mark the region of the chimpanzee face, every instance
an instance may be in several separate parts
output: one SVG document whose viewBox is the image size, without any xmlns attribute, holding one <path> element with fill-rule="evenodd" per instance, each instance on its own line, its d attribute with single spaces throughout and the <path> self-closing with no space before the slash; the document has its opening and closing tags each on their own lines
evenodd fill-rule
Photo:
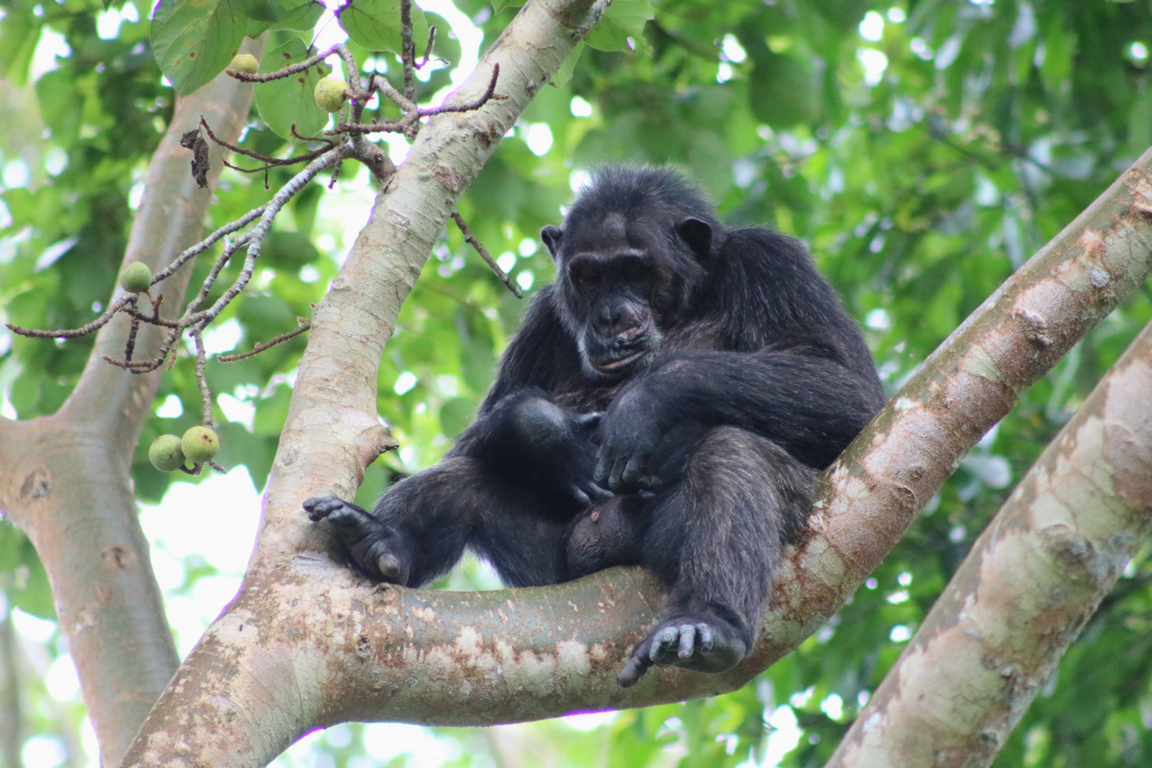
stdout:
<svg viewBox="0 0 1152 768">
<path fill-rule="evenodd" d="M 586 374 L 595 379 L 623 379 L 643 370 L 660 350 L 663 343 L 663 329 L 675 322 L 685 300 L 683 255 L 669 253 L 672 243 L 681 242 L 692 248 L 674 224 L 655 217 L 626 218 L 623 213 L 611 213 L 594 220 L 570 212 L 564 230 L 546 226 L 540 234 L 556 261 L 562 319 L 576 340 Z M 697 267 L 695 259 L 690 257 L 691 267 Z"/>
</svg>

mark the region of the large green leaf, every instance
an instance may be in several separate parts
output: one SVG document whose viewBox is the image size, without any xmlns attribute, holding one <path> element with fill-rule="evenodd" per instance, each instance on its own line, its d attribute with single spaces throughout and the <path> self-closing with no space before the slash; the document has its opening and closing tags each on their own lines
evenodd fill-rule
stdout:
<svg viewBox="0 0 1152 768">
<path fill-rule="evenodd" d="M 606 51 L 624 51 L 635 50 L 648 55 L 652 51 L 643 35 L 644 26 L 654 15 L 651 0 L 616 0 L 608 8 L 598 23 L 585 37 L 585 41 L 591 47 Z"/>
<path fill-rule="evenodd" d="M 40 35 L 41 21 L 29 6 L 5 4 L 4 15 L 0 20 L 0 39 L 6 41 L 0 47 L 0 75 L 17 85 L 23 85 Z"/>
<path fill-rule="evenodd" d="M 328 120 L 329 114 L 316 105 L 313 94 L 317 82 L 331 72 L 331 68 L 321 62 L 303 72 L 284 78 L 261 84 L 256 88 L 255 101 L 261 117 L 275 133 L 287 139 L 292 139 L 292 124 L 302 136 L 312 136 L 322 131 Z M 297 38 L 293 38 L 283 45 L 266 54 L 260 66 L 260 73 L 276 70 L 303 61 L 316 53 Z"/>
<path fill-rule="evenodd" d="M 177 91 L 183 94 L 191 93 L 208 82 L 228 64 L 239 49 L 245 33 L 247 18 L 242 0 L 162 0 L 156 9 L 151 28 L 152 49 L 163 74 L 171 80 Z"/>
<path fill-rule="evenodd" d="M 286 29 L 304 31 L 310 31 L 314 29 L 326 8 L 316 0 L 245 0 L 245 6 L 248 18 L 246 29 L 246 36 L 255 38 L 267 30 Z"/>
<path fill-rule="evenodd" d="M 352 41 L 367 49 L 376 51 L 385 50 L 398 54 L 402 52 L 400 0 L 354 0 L 343 7 L 338 14 L 340 23 Z M 424 50 L 429 36 L 429 24 L 422 11 L 413 5 L 412 10 L 413 41 L 418 55 Z"/>
</svg>

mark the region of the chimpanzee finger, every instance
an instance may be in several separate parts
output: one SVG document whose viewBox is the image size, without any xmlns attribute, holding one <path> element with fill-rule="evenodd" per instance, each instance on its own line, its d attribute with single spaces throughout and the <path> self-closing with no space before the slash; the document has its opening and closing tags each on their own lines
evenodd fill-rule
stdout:
<svg viewBox="0 0 1152 768">
<path fill-rule="evenodd" d="M 594 482 L 588 482 L 584 487 L 585 492 L 593 502 L 599 502 L 606 501 L 616 496 L 608 489 Z"/>
<path fill-rule="evenodd" d="M 642 487 L 646 487 L 646 476 L 644 472 L 646 462 L 645 458 L 638 453 L 634 453 L 624 466 L 620 478 L 621 483 L 627 491 L 633 491 Z"/>
<path fill-rule="evenodd" d="M 622 688 L 629 688 L 636 684 L 652 664 L 648 660 L 643 657 L 632 657 L 618 674 L 617 679 L 618 685 Z"/>
<path fill-rule="evenodd" d="M 685 624 L 679 628 L 679 642 L 677 654 L 679 658 L 684 659 L 690 657 L 693 653 L 695 649 L 696 633 L 696 628 L 690 624 Z"/>
</svg>

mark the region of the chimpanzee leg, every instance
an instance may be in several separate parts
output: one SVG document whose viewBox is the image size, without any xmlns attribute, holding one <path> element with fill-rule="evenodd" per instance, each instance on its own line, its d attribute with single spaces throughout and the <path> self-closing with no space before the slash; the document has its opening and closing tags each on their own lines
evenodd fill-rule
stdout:
<svg viewBox="0 0 1152 768">
<path fill-rule="evenodd" d="M 373 579 L 415 587 L 423 585 L 453 568 L 468 545 L 490 560 L 506 583 L 516 586 L 557 583 L 566 577 L 565 543 L 569 520 L 553 518 L 536 495 L 482 470 L 476 461 L 468 457 L 448 457 L 439 464 L 399 482 L 382 497 L 371 513 L 335 497 L 309 499 L 303 504 L 313 521 L 327 519 L 355 562 Z"/>
<path fill-rule="evenodd" d="M 813 501 L 816 471 L 802 464 L 771 440 L 733 427 L 720 427 L 707 433 L 692 452 L 682 475 L 657 493 L 648 512 L 649 527 L 643 539 L 642 564 L 672 586 L 669 602 L 655 628 L 639 642 L 617 680 L 625 688 L 635 683 L 651 665 L 673 665 L 704 672 L 719 672 L 733 667 L 748 653 L 756 639 L 760 618 L 770 596 L 773 574 L 784 543 L 799 534 Z"/>
</svg>

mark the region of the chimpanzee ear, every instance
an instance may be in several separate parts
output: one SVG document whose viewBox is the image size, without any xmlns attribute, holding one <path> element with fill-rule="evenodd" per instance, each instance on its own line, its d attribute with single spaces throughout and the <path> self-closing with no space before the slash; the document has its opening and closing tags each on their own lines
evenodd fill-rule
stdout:
<svg viewBox="0 0 1152 768">
<path fill-rule="evenodd" d="M 558 259 L 558 253 L 562 234 L 562 230 L 554 226 L 549 225 L 542 228 L 540 233 L 541 237 L 554 259 Z"/>
<path fill-rule="evenodd" d="M 676 227 L 676 232 L 700 261 L 706 260 L 710 253 L 713 233 L 711 225 L 696 218 L 687 218 Z"/>
</svg>

